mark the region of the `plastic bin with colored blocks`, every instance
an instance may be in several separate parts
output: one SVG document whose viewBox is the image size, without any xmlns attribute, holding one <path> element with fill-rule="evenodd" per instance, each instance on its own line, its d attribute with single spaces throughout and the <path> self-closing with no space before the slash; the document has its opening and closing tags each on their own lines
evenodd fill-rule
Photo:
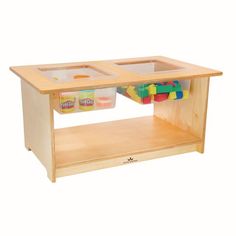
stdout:
<svg viewBox="0 0 236 236">
<path fill-rule="evenodd" d="M 146 84 L 132 85 L 119 87 L 117 88 L 117 92 L 141 104 L 149 104 L 153 102 L 160 102 L 170 100 L 175 100 L 186 99 L 189 97 L 190 85 L 190 80 L 182 80 L 178 81 L 177 80 L 173 81 L 163 82 L 158 83 Z"/>
<path fill-rule="evenodd" d="M 102 88 L 104 89 L 84 90 L 73 92 L 65 92 L 55 95 L 54 106 L 55 110 L 59 112 L 60 113 L 69 113 L 85 111 L 90 111 L 94 110 L 111 108 L 115 107 L 116 99 L 116 88 Z"/>
</svg>

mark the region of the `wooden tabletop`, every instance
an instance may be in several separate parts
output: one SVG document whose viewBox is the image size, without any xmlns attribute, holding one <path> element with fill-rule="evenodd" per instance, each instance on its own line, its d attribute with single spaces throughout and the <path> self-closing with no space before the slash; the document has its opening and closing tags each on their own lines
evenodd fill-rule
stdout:
<svg viewBox="0 0 236 236">
<path fill-rule="evenodd" d="M 34 87 L 41 93 L 44 94 L 66 91 L 74 91 L 79 90 L 101 88 L 122 86 L 126 85 L 148 83 L 164 81 L 190 79 L 195 79 L 205 77 L 217 76 L 222 75 L 222 72 L 215 70 L 179 61 L 161 56 L 157 56 L 155 57 L 148 57 L 125 59 L 101 61 L 77 62 L 73 63 L 41 65 L 21 66 L 14 66 L 10 68 L 14 73 Z M 101 74 L 97 77 L 91 77 L 84 75 L 77 75 L 76 79 L 66 81 L 54 80 L 45 75 L 45 71 L 56 71 L 75 70 L 81 68 L 89 68 Z M 150 66 L 154 64 L 153 71 L 149 71 L 148 66 L 145 70 L 146 65 Z"/>
</svg>

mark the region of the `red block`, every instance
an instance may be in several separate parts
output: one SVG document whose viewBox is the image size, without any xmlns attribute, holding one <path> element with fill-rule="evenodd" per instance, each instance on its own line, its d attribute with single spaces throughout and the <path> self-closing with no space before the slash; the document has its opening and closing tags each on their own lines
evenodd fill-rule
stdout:
<svg viewBox="0 0 236 236">
<path fill-rule="evenodd" d="M 130 96 L 126 91 L 124 94 L 125 96 L 130 98 Z"/>
<path fill-rule="evenodd" d="M 151 102 L 151 96 L 146 97 L 142 98 L 142 103 L 145 104 L 150 104 Z"/>
<path fill-rule="evenodd" d="M 168 83 L 167 81 L 167 85 L 171 85 L 175 87 L 176 85 L 173 81 L 169 81 Z"/>
<path fill-rule="evenodd" d="M 154 95 L 154 101 L 159 102 L 163 101 L 168 99 L 168 93 L 161 93 L 163 94 L 158 94 Z"/>
</svg>

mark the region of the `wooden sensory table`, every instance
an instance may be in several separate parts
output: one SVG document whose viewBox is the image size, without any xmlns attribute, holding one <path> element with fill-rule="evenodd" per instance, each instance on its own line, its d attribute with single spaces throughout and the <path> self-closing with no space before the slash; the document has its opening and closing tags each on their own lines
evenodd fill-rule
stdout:
<svg viewBox="0 0 236 236">
<path fill-rule="evenodd" d="M 21 78 L 21 83 L 24 123 L 25 145 L 27 149 L 32 151 L 46 168 L 49 179 L 53 182 L 59 177 L 102 168 L 109 167 L 166 156 L 196 151 L 203 153 L 207 110 L 208 94 L 210 77 L 222 75 L 222 72 L 163 57 L 154 57 L 101 61 L 93 61 L 76 63 L 24 66 L 11 67 L 10 69 Z M 154 112 L 152 116 L 114 121 L 58 129 L 54 129 L 54 118 L 55 100 L 59 93 L 82 90 L 103 88 L 159 82 L 175 80 L 191 80 L 190 96 L 187 100 L 171 101 L 153 104 Z M 56 81 L 45 76 L 44 72 L 52 70 L 69 70 L 73 69 L 90 70 L 99 74 L 99 79 L 93 75 L 83 76 L 79 79 L 64 81 Z"/>
</svg>

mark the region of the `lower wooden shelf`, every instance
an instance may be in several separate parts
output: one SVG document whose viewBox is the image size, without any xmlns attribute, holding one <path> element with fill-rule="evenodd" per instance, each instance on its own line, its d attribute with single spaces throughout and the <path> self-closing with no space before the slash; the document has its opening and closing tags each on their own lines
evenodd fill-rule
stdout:
<svg viewBox="0 0 236 236">
<path fill-rule="evenodd" d="M 149 117 L 144 117 L 93 124 L 73 127 L 60 129 L 55 129 L 55 146 L 56 168 L 56 175 L 57 177 L 108 167 L 145 160 L 170 155 L 178 154 L 197 150 L 197 146 L 201 141 L 200 139 L 183 130 L 176 127 L 154 116 L 147 116 Z"/>
</svg>

